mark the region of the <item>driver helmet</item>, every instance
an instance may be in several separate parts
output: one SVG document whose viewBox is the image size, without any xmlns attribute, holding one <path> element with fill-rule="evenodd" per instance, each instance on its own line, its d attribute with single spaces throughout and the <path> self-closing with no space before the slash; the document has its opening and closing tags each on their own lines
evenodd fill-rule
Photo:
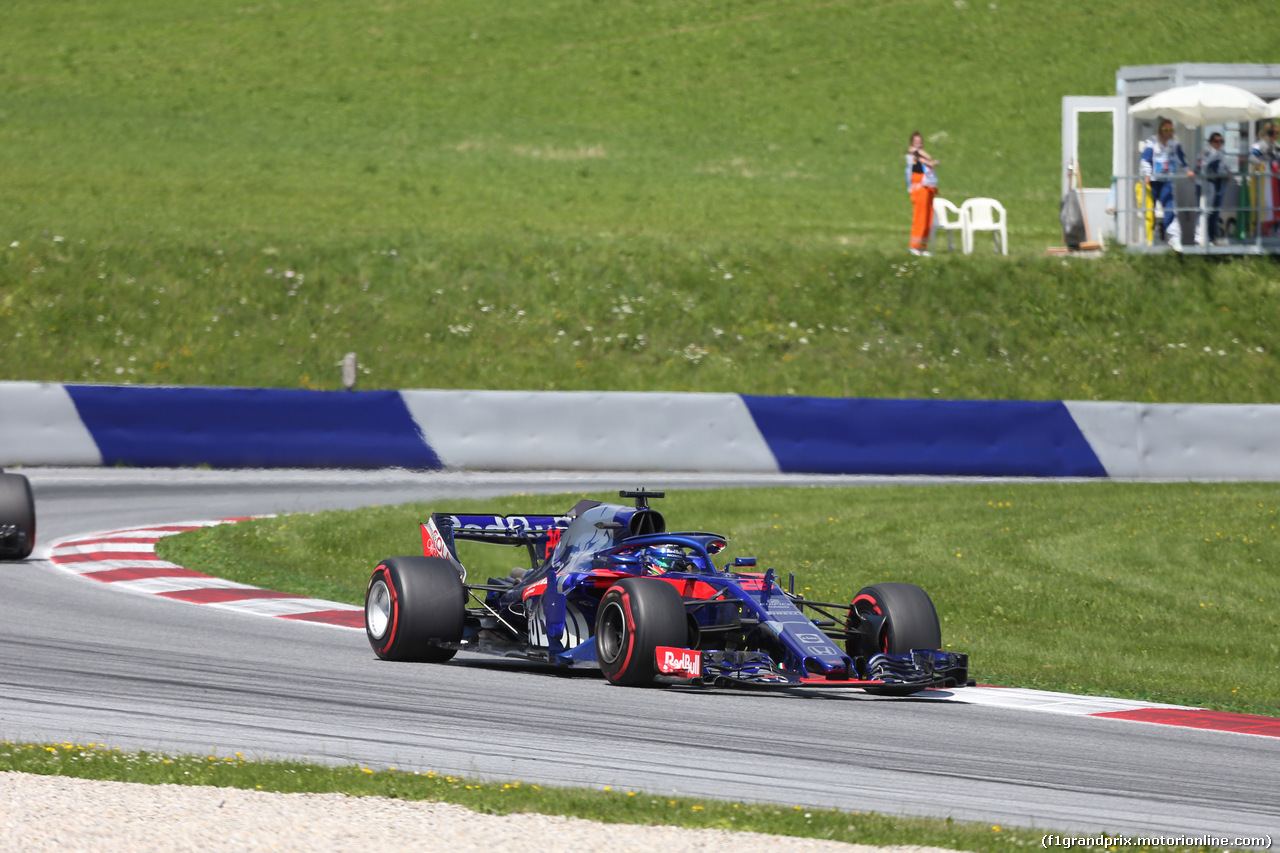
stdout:
<svg viewBox="0 0 1280 853">
<path fill-rule="evenodd" d="M 683 550 L 676 546 L 655 546 L 645 549 L 642 558 L 642 564 L 646 575 L 659 575 L 673 570 L 686 559 Z"/>
</svg>

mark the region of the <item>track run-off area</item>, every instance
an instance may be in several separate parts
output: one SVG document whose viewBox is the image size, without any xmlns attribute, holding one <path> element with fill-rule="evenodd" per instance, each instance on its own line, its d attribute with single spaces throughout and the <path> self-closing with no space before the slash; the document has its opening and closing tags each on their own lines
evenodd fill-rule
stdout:
<svg viewBox="0 0 1280 853">
<path fill-rule="evenodd" d="M 984 686 L 902 699 L 874 698 L 852 691 L 629 690 L 610 686 L 595 672 L 569 672 L 464 654 L 448 665 L 397 664 L 376 660 L 363 634 L 360 608 L 232 584 L 155 559 L 154 542 L 189 525 L 259 515 L 462 497 L 646 487 L 676 489 L 757 485 L 847 485 L 921 481 L 839 477 L 594 474 L 466 475 L 398 472 L 202 471 L 31 469 L 39 522 L 39 548 L 29 561 L 0 565 L 0 740 L 94 742 L 132 749 L 361 764 L 559 785 L 626 788 L 659 793 L 940 817 L 1073 833 L 1275 836 L 1280 827 L 1274 768 L 1280 765 L 1280 720 L 1123 700 Z"/>
</svg>

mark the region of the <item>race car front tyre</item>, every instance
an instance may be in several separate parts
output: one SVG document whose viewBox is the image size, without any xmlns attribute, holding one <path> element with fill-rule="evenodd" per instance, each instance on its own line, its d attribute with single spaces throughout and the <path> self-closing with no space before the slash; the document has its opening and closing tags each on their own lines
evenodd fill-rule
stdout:
<svg viewBox="0 0 1280 853">
<path fill-rule="evenodd" d="M 457 651 L 440 644 L 458 642 L 463 636 L 466 594 L 457 569 L 449 560 L 432 557 L 404 556 L 383 560 L 372 573 L 366 593 L 365 610 L 366 634 L 375 653 L 383 660 L 442 663 L 453 658 Z"/>
<path fill-rule="evenodd" d="M 643 686 L 652 684 L 657 673 L 656 650 L 660 646 L 685 647 L 688 640 L 688 623 L 685 607 L 676 588 L 665 581 L 648 578 L 626 578 L 611 586 L 602 597 L 596 620 L 595 643 L 598 662 L 604 675 L 611 683 L 622 686 Z"/>
<path fill-rule="evenodd" d="M 24 475 L 9 473 L 0 473 L 0 560 L 25 560 L 31 553 L 35 545 L 36 525 L 34 500 L 28 479 Z"/>
<path fill-rule="evenodd" d="M 851 637 L 848 651 L 851 656 L 868 656 L 878 653 L 903 654 L 915 649 L 938 649 L 941 645 L 940 623 L 934 605 L 926 592 L 916 585 L 905 583 L 883 583 L 864 588 L 855 597 L 852 603 L 851 617 L 871 617 L 870 621 L 880 623 L 876 637 L 870 637 L 864 633 L 855 638 Z M 855 620 L 851 618 L 851 628 Z"/>
<path fill-rule="evenodd" d="M 892 654 L 906 654 L 915 649 L 938 649 L 941 645 L 940 623 L 932 600 L 922 588 L 909 583 L 883 583 L 864 588 L 854 597 L 850 613 L 847 652 L 852 657 L 865 659 L 879 653 Z M 919 691 L 920 687 L 869 687 L 866 692 L 884 695 L 904 695 Z"/>
</svg>

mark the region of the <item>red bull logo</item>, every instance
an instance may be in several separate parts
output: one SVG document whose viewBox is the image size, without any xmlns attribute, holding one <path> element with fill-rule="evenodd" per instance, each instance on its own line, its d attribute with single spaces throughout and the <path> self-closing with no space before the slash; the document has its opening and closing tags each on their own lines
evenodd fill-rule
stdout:
<svg viewBox="0 0 1280 853">
<path fill-rule="evenodd" d="M 661 646 L 656 648 L 655 652 L 657 668 L 661 673 L 686 678 L 695 678 L 701 676 L 701 654 L 695 650 Z"/>
<path fill-rule="evenodd" d="M 434 520 L 430 519 L 427 523 L 421 523 L 424 556 L 452 559 L 452 555 Z"/>
</svg>

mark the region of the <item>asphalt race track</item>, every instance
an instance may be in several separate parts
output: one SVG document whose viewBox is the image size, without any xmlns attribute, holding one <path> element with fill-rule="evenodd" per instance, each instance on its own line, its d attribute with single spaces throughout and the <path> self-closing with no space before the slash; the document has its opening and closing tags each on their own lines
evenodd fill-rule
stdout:
<svg viewBox="0 0 1280 853">
<path fill-rule="evenodd" d="M 572 785 L 934 816 L 1081 833 L 1241 836 L 1280 835 L 1280 738 L 913 699 L 873 699 L 854 692 L 758 693 L 682 689 L 630 690 L 608 686 L 597 674 L 565 674 L 473 657 L 438 666 L 378 662 L 359 631 L 233 613 L 150 596 L 129 595 L 60 571 L 35 557 L 24 563 L 0 563 L 0 739 L 105 743 L 122 749 L 306 759 Z M 36 493 L 40 541 L 115 528 L 247 515 L 514 493 L 789 483 L 873 483 L 865 478 L 598 474 L 472 476 L 395 473 L 156 471 L 35 469 L 27 472 Z M 369 566 L 385 555 L 372 545 Z"/>
</svg>

